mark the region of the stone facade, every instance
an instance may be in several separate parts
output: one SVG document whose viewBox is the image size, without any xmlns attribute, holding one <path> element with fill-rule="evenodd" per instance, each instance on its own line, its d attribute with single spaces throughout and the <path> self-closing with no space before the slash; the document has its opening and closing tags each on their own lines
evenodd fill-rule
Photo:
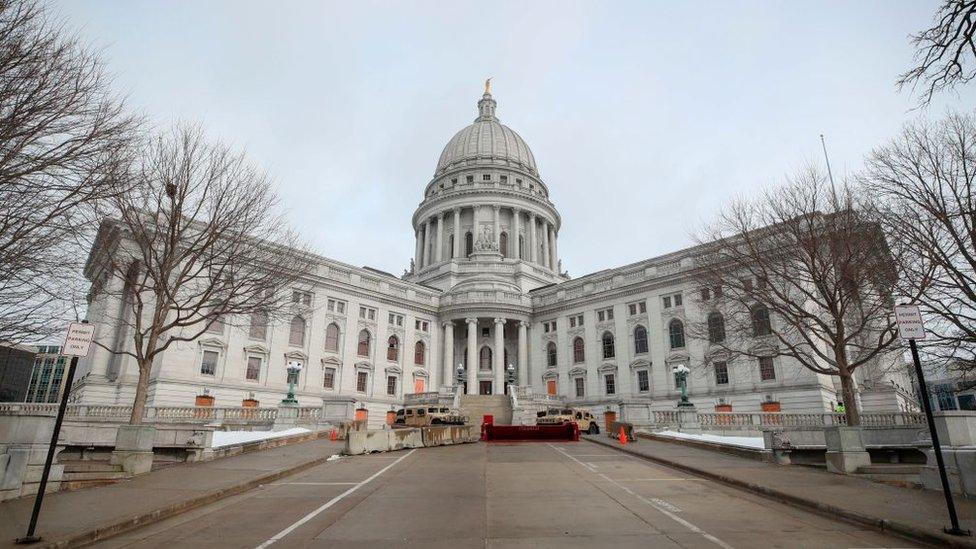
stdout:
<svg viewBox="0 0 976 549">
<path fill-rule="evenodd" d="M 839 382 L 778 358 L 762 367 L 751 362 L 729 363 L 724 374 L 703 366 L 707 348 L 689 336 L 676 346 L 668 327 L 675 318 L 687 323 L 695 318 L 695 249 L 689 249 L 571 280 L 563 271 L 557 250 L 561 219 L 526 141 L 496 118 L 496 102 L 487 90 L 478 103 L 478 118 L 448 141 L 412 220 L 416 245 L 410 267 L 402 278 L 321 257 L 296 294 L 292 318 L 301 318 L 299 343 L 289 323 L 272 325 L 256 338 L 243 320 L 167 351 L 152 370 L 149 405 L 190 405 L 199 394 L 211 395 L 215 406 L 234 406 L 251 397 L 264 406 L 276 406 L 288 390 L 286 363 L 303 362 L 296 393 L 301 406 L 336 400 L 341 408 L 366 407 L 374 424 L 407 393 L 430 391 L 499 394 L 513 381 L 527 393 L 546 394 L 601 412 L 629 402 L 649 403 L 653 409 L 673 409 L 680 393 L 670 369 L 679 363 L 690 367 L 688 398 L 703 412 L 721 405 L 724 410 L 752 412 L 774 404 L 786 412 L 829 412 L 840 393 Z M 80 364 L 76 398 L 92 403 L 129 404 L 138 372 L 133 359 L 97 349 Z M 110 348 L 129 345 L 124 324 L 109 320 L 123 305 L 97 291 L 102 281 L 97 266 L 119 235 L 107 223 L 99 233 L 86 273 L 93 283 L 89 320 L 97 324 L 96 338 Z M 865 409 L 902 410 L 910 406 L 909 382 L 902 372 L 865 367 L 859 381 Z M 360 343 L 362 334 L 369 334 L 367 350 Z"/>
</svg>

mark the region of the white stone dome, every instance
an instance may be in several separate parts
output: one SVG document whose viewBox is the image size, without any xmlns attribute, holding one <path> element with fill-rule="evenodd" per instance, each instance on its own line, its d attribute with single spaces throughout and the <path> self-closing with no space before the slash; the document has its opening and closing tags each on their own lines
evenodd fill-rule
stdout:
<svg viewBox="0 0 976 549">
<path fill-rule="evenodd" d="M 450 170 L 473 166 L 508 167 L 521 170 L 537 176 L 538 173 L 534 156 L 525 141 L 515 131 L 500 123 L 494 115 L 496 102 L 489 93 L 485 93 L 478 104 L 479 116 L 473 123 L 456 133 L 442 150 L 435 172 L 435 176 L 440 175 Z"/>
</svg>

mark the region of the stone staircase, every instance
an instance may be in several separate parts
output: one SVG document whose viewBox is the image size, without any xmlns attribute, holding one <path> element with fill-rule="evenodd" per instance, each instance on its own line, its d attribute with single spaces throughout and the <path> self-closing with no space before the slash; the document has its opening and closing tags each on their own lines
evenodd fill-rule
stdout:
<svg viewBox="0 0 976 549">
<path fill-rule="evenodd" d="M 459 403 L 460 408 L 463 413 L 468 416 L 469 422 L 480 427 L 484 415 L 494 415 L 494 424 L 504 425 L 508 425 L 512 424 L 512 411 L 510 397 L 507 395 L 461 395 Z"/>
<path fill-rule="evenodd" d="M 546 395 L 533 395 L 529 394 L 518 397 L 516 407 L 513 411 L 512 422 L 513 425 L 535 425 L 538 412 L 543 411 L 551 407 L 561 407 L 565 406 L 563 399 L 554 396 Z"/>
<path fill-rule="evenodd" d="M 61 490 L 76 490 L 89 487 L 111 484 L 131 477 L 123 471 L 121 465 L 113 465 L 106 461 L 100 460 L 64 460 L 59 462 L 64 468 L 61 485 Z"/>
</svg>

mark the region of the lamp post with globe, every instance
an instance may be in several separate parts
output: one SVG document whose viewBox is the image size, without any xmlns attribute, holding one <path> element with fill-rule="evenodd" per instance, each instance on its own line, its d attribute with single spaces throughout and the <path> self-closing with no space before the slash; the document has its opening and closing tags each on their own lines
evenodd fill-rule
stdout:
<svg viewBox="0 0 976 549">
<path fill-rule="evenodd" d="M 513 364 L 509 363 L 506 370 L 507 374 L 507 380 L 508 384 L 509 392 L 513 389 L 510 389 L 515 386 L 516 380 L 516 369 Z"/>
<path fill-rule="evenodd" d="M 687 394 L 687 378 L 691 370 L 685 364 L 678 364 L 672 368 L 672 372 L 675 374 L 675 378 L 681 392 L 681 396 L 677 405 L 680 407 L 690 407 L 694 405 L 689 402 Z"/>
<path fill-rule="evenodd" d="M 303 366 L 300 361 L 289 361 L 287 365 L 288 381 L 289 387 L 287 396 L 282 400 L 282 404 L 294 405 L 299 403 L 298 402 L 295 396 L 295 386 L 300 372 Z"/>
</svg>

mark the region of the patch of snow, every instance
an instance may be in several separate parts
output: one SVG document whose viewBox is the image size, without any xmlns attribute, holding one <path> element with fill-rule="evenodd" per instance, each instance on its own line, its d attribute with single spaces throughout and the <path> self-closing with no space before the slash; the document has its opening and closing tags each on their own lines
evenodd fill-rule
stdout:
<svg viewBox="0 0 976 549">
<path fill-rule="evenodd" d="M 212 448 L 220 448 L 240 444 L 301 434 L 311 432 L 309 429 L 298 427 L 280 431 L 214 431 L 213 438 Z"/>
<path fill-rule="evenodd" d="M 705 434 L 692 434 L 666 430 L 655 433 L 656 435 L 680 439 L 704 441 L 719 444 L 749 448 L 760 449 L 764 449 L 763 437 L 728 436 Z"/>
<path fill-rule="evenodd" d="M 331 456 L 325 460 L 329 462 L 337 461 L 343 458 L 342 457 L 342 456 L 338 454 L 335 454 Z"/>
</svg>

